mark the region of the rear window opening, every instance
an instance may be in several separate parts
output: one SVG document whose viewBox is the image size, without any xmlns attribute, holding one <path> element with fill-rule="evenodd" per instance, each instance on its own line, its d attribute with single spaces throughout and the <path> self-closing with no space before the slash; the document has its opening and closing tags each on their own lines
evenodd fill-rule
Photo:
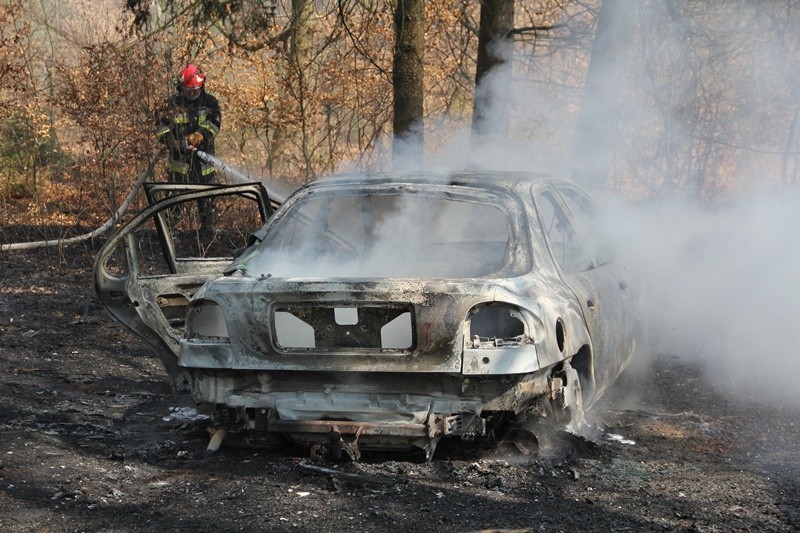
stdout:
<svg viewBox="0 0 800 533">
<path fill-rule="evenodd" d="M 507 266 L 515 235 L 513 218 L 503 207 L 507 199 L 490 195 L 475 197 L 463 195 L 445 194 L 440 191 L 361 191 L 348 194 L 320 194 L 306 197 L 293 205 L 289 212 L 272 226 L 259 247 L 260 254 L 247 262 L 246 269 L 249 275 L 270 275 L 276 277 L 481 277 L 493 274 Z"/>
</svg>

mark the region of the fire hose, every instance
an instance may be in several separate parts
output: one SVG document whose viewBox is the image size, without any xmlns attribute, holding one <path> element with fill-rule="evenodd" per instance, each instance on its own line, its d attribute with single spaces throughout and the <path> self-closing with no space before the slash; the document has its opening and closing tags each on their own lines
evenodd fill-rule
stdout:
<svg viewBox="0 0 800 533">
<path fill-rule="evenodd" d="M 286 196 L 277 192 L 263 184 L 263 180 L 258 179 L 254 179 L 247 175 L 237 170 L 227 163 L 212 155 L 197 149 L 193 149 L 194 153 L 204 162 L 212 165 L 218 170 L 224 174 L 235 183 L 247 183 L 255 181 L 261 181 L 268 193 L 270 198 L 275 201 L 281 203 L 286 200 Z"/>
</svg>

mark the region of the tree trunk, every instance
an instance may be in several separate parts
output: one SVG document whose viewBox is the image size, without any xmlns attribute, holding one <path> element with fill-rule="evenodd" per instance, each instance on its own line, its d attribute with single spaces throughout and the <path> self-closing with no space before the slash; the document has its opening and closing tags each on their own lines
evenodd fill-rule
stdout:
<svg viewBox="0 0 800 533">
<path fill-rule="evenodd" d="M 483 144 L 487 139 L 493 143 L 504 145 L 508 135 L 512 77 L 512 65 L 513 41 L 511 32 L 514 22 L 514 0 L 482 0 L 481 4 L 479 28 L 478 53 L 475 80 L 475 95 L 473 103 L 472 132 L 474 145 Z"/>
<path fill-rule="evenodd" d="M 406 165 L 422 166 L 424 144 L 423 123 L 423 62 L 424 40 L 424 0 L 398 0 L 394 18 L 396 41 L 392 79 L 393 83 L 394 110 L 393 127 L 394 136 L 393 149 L 393 162 L 395 166 Z"/>
<path fill-rule="evenodd" d="M 308 72 L 312 62 L 313 50 L 312 36 L 313 32 L 312 23 L 315 3 L 311 0 L 292 0 L 293 20 L 293 28 L 290 47 L 291 60 L 296 70 L 297 82 L 296 98 L 299 110 L 299 117 L 300 121 L 298 134 L 299 136 L 298 143 L 301 149 L 305 179 L 310 179 L 315 173 L 310 154 L 310 146 L 313 142 L 309 128 L 309 111 L 307 101 L 309 80 L 307 80 Z"/>
<path fill-rule="evenodd" d="M 597 28 L 592 50 L 580 115 L 578 119 L 572 148 L 571 169 L 573 179 L 584 185 L 602 187 L 608 172 L 615 145 L 615 136 L 622 103 L 622 82 L 625 76 L 627 61 L 634 24 L 634 11 L 626 0 L 603 0 L 598 17 Z"/>
<path fill-rule="evenodd" d="M 276 125 L 269 138 L 270 144 L 265 167 L 271 169 L 278 167 L 290 168 L 291 172 L 302 176 L 305 181 L 313 178 L 315 170 L 310 155 L 310 146 L 314 141 L 309 137 L 313 134 L 308 125 L 308 107 L 307 102 L 310 68 L 313 62 L 313 24 L 314 2 L 310 0 L 291 0 L 291 25 L 285 57 L 286 70 L 281 75 L 285 77 L 282 87 L 283 92 L 280 96 L 283 105 L 297 108 L 290 111 L 298 117 L 295 122 Z"/>
</svg>

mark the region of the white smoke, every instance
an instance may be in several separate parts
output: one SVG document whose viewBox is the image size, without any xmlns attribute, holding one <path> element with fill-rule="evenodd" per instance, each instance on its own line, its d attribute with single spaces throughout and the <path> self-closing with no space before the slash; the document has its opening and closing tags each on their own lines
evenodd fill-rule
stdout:
<svg viewBox="0 0 800 533">
<path fill-rule="evenodd" d="M 796 191 L 784 191 L 780 194 L 773 192 L 751 192 L 746 196 L 711 210 L 681 199 L 636 206 L 617 202 L 611 210 L 610 230 L 614 233 L 623 259 L 642 266 L 644 295 L 642 315 L 650 333 L 651 343 L 644 357 L 661 353 L 703 362 L 708 374 L 705 378 L 720 391 L 740 398 L 753 398 L 767 401 L 800 400 L 800 389 L 796 386 L 800 368 L 796 348 L 800 342 L 800 329 L 795 324 L 800 314 L 800 248 L 795 244 L 800 234 L 800 194 Z"/>
</svg>

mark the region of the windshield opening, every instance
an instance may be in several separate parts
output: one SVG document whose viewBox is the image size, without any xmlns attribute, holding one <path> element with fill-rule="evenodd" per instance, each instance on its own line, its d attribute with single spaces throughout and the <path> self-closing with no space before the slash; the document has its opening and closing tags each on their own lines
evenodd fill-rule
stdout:
<svg viewBox="0 0 800 533">
<path fill-rule="evenodd" d="M 323 193 L 311 194 L 293 204 L 285 214 L 273 223 L 257 251 L 243 265 L 250 276 L 269 275 L 276 277 L 484 277 L 501 270 L 509 261 L 509 251 L 513 242 L 512 217 L 503 207 L 507 199 L 494 195 L 473 196 L 435 191 L 415 191 L 394 189 L 377 191 L 355 190 L 349 193 Z"/>
</svg>

